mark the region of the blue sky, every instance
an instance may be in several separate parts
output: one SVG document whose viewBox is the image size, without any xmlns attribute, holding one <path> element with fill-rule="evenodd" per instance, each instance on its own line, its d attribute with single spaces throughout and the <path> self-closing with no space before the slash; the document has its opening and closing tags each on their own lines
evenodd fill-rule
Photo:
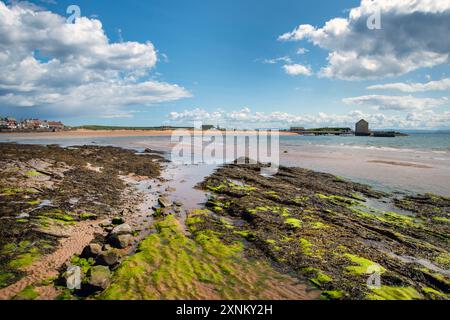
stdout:
<svg viewBox="0 0 450 320">
<path fill-rule="evenodd" d="M 396 8 L 386 7 L 384 31 L 377 30 L 361 31 L 353 20 L 347 28 L 355 32 L 348 36 L 332 34 L 331 40 L 322 38 L 320 31 L 328 21 L 337 18 L 349 19 L 349 9 L 363 7 L 360 1 L 298 0 L 189 0 L 109 1 L 105 0 L 49 1 L 33 1 L 40 9 L 19 3 L 28 10 L 49 11 L 62 17 L 67 17 L 66 10 L 69 5 L 76 4 L 81 8 L 81 15 L 90 20 L 100 20 L 110 45 L 116 43 L 150 43 L 154 46 L 138 59 L 150 57 L 153 49 L 158 60 L 150 65 L 140 61 L 135 69 L 119 70 L 116 65 L 109 72 L 116 72 L 113 80 L 105 78 L 101 84 L 118 81 L 122 87 L 125 83 L 119 74 L 131 74 L 130 70 L 144 72 L 138 82 L 152 81 L 178 87 L 166 87 L 156 103 L 133 96 L 137 102 L 118 102 L 110 108 L 107 98 L 89 100 L 81 107 L 48 101 L 48 97 L 30 97 L 30 93 L 11 93 L 10 86 L 0 87 L 0 96 L 6 97 L 3 103 L 0 98 L 0 115 L 12 114 L 19 118 L 32 116 L 61 119 L 70 125 L 93 124 L 150 126 L 163 124 L 187 124 L 195 119 L 237 127 L 254 126 L 258 127 L 300 125 L 346 125 L 366 116 L 379 127 L 432 128 L 450 128 L 448 96 L 448 88 L 403 91 L 396 89 L 366 89 L 371 86 L 392 83 L 421 84 L 448 79 L 448 47 L 438 47 L 421 39 L 414 39 L 418 54 L 414 56 L 416 47 L 382 49 L 375 46 L 367 53 L 364 44 L 371 37 L 391 37 L 396 20 L 406 21 L 412 9 L 398 5 L 402 14 L 394 14 Z M 49 47 L 64 46 L 64 50 L 86 50 L 78 47 L 85 44 L 55 44 L 45 39 L 41 45 L 37 42 L 23 44 L 27 50 L 36 46 L 35 58 L 41 65 L 53 59 L 61 61 L 61 68 L 68 67 L 68 55 L 59 58 L 60 50 L 38 55 Z M 331 64 L 331 75 L 319 74 L 329 64 L 327 57 L 334 52 L 343 57 L 354 51 L 361 64 L 345 61 L 347 65 Z M 438 8 L 421 7 L 413 9 L 432 20 L 433 15 L 450 15 L 448 7 Z M 66 94 L 73 100 L 76 93 L 67 89 L 61 94 L 53 83 L 39 90 L 39 94 L 46 90 L 62 97 Z M 365 58 L 384 64 L 387 60 L 392 66 L 366 71 Z M 284 66 L 302 66 L 311 71 L 307 74 L 288 75 Z M 300 34 L 294 30 L 301 24 L 313 26 L 316 30 Z M 442 29 L 435 26 L 434 35 L 448 43 Z M 23 20 L 22 26 L 26 31 L 36 27 Z M 356 49 L 339 45 L 353 40 Z M 123 67 L 134 57 L 120 57 Z M 103 53 L 99 60 L 112 59 L 110 53 Z M 394 45 L 409 39 L 389 39 Z M 415 65 L 429 56 L 431 62 Z M 414 106 L 410 111 L 404 98 Z M 8 70 L 13 77 L 19 70 Z M 306 49 L 304 54 L 297 54 L 300 48 Z M 416 27 L 428 22 L 419 20 Z M 284 42 L 278 38 L 287 33 Z M 86 92 L 79 82 L 80 91 Z M 380 38 L 380 45 L 387 42 Z M 382 7 L 385 0 L 379 0 Z"/>
</svg>

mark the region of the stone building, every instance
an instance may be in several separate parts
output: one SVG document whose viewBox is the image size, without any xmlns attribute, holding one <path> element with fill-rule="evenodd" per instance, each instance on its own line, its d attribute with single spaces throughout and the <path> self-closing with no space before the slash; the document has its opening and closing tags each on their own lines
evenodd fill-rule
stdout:
<svg viewBox="0 0 450 320">
<path fill-rule="evenodd" d="M 355 134 L 357 136 L 370 136 L 369 123 L 363 119 L 356 123 Z"/>
</svg>

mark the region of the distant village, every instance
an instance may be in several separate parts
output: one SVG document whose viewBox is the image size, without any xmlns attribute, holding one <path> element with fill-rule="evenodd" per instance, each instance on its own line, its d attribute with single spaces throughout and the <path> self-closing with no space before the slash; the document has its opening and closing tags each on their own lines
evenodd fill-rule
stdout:
<svg viewBox="0 0 450 320">
<path fill-rule="evenodd" d="M 55 132 L 59 131 L 68 130 L 69 128 L 65 126 L 62 122 L 58 121 L 52 121 L 36 119 L 27 119 L 19 121 L 12 117 L 6 117 L 4 118 L 0 117 L 0 131 L 3 132 Z"/>
</svg>

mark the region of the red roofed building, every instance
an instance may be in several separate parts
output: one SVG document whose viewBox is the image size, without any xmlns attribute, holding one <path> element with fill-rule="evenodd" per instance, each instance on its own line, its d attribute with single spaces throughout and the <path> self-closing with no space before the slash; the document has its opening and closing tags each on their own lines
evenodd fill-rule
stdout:
<svg viewBox="0 0 450 320">
<path fill-rule="evenodd" d="M 65 126 L 62 122 L 58 121 L 48 121 L 47 124 L 49 129 L 52 130 L 62 130 L 66 127 Z"/>
<path fill-rule="evenodd" d="M 22 126 L 24 129 L 28 129 L 35 130 L 39 129 L 42 127 L 42 123 L 40 120 L 36 119 L 28 119 L 22 122 Z"/>
</svg>

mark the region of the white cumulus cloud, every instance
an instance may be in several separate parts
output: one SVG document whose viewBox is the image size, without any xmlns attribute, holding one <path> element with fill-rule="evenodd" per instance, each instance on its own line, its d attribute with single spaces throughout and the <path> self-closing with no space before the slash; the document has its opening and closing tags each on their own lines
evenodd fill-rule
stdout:
<svg viewBox="0 0 450 320">
<path fill-rule="evenodd" d="M 450 104 L 447 98 L 436 99 L 434 98 L 419 98 L 411 96 L 397 96 L 375 95 L 365 95 L 367 96 L 352 97 L 343 99 L 343 103 L 350 105 L 355 105 L 380 110 L 406 111 L 429 110 L 427 109 Z"/>
<path fill-rule="evenodd" d="M 412 93 L 416 92 L 439 91 L 450 91 L 450 78 L 446 78 L 440 80 L 434 81 L 430 81 L 426 83 L 404 83 L 400 82 L 396 83 L 390 83 L 386 84 L 369 86 L 367 89 L 372 90 L 396 90 L 404 92 Z"/>
<path fill-rule="evenodd" d="M 219 125 L 226 128 L 239 128 L 243 129 L 258 128 L 287 128 L 291 126 L 303 126 L 308 128 L 319 127 L 326 127 L 343 126 L 353 128 L 356 122 L 363 118 L 370 122 L 372 128 L 388 128 L 423 129 L 450 128 L 450 111 L 439 113 L 430 110 L 420 111 L 412 111 L 405 114 L 386 115 L 381 113 L 368 113 L 357 110 L 352 111 L 346 114 L 330 114 L 321 112 L 317 114 L 303 114 L 301 115 L 284 112 L 274 112 L 270 113 L 258 112 L 254 112 L 248 108 L 244 108 L 239 110 L 227 111 L 220 109 L 211 112 L 200 108 L 190 110 L 186 110 L 182 112 L 171 112 L 169 115 L 169 123 L 192 126 L 195 121 L 201 121 L 205 124 Z"/>
<path fill-rule="evenodd" d="M 80 114 L 88 114 L 104 116 L 128 115 L 125 106 L 136 105 L 147 105 L 189 97 L 190 93 L 185 89 L 177 85 L 150 80 L 150 72 L 157 62 L 157 52 L 152 43 L 127 42 L 111 43 L 105 33 L 102 24 L 99 20 L 82 17 L 78 19 L 75 24 L 66 24 L 66 17 L 35 7 L 18 4 L 7 5 L 0 1 L 0 98 L 0 104 L 7 107 L 18 107 L 39 108 L 49 113 L 75 115 Z"/>
<path fill-rule="evenodd" d="M 292 75 L 294 76 L 299 75 L 311 76 L 313 72 L 309 66 L 305 66 L 300 64 L 286 64 L 288 65 L 284 65 L 283 68 L 287 74 Z"/>
<path fill-rule="evenodd" d="M 347 18 L 335 18 L 330 20 L 323 26 L 318 28 L 308 24 L 303 24 L 279 37 L 280 41 L 299 41 L 306 40 L 319 47 L 329 51 L 328 64 L 321 69 L 320 76 L 351 80 L 372 79 L 390 76 L 399 76 L 420 68 L 429 67 L 448 63 L 450 51 L 450 0 L 362 0 L 359 7 L 351 9 Z M 381 19 L 381 29 L 370 30 L 367 24 L 368 19 L 379 12 Z"/>
<path fill-rule="evenodd" d="M 296 52 L 298 55 L 302 55 L 305 54 L 309 52 L 309 50 L 305 48 L 300 48 L 299 49 L 298 48 Z"/>
<path fill-rule="evenodd" d="M 276 64 L 280 62 L 288 63 L 292 63 L 292 62 L 291 58 L 287 56 L 282 56 L 284 57 L 280 57 L 271 59 L 264 59 L 262 62 L 262 63 L 267 64 Z"/>
</svg>

